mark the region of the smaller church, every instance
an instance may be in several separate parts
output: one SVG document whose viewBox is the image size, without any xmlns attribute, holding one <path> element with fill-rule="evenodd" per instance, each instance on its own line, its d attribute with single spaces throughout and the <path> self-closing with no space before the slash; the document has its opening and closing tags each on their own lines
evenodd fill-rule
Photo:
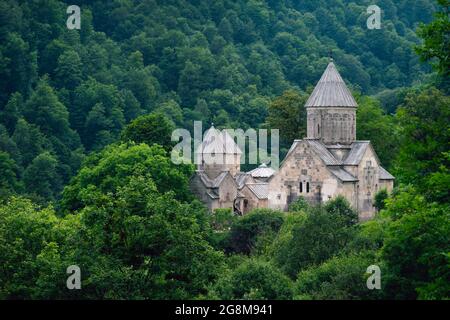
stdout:
<svg viewBox="0 0 450 320">
<path fill-rule="evenodd" d="M 208 207 L 212 211 L 219 208 L 232 208 L 236 214 L 242 215 L 256 208 L 268 208 L 286 211 L 291 203 L 301 196 L 313 204 L 323 203 L 339 195 L 343 195 L 358 212 L 360 220 L 366 220 L 373 217 L 376 210 L 373 205 L 375 193 L 381 189 L 392 191 L 395 178 L 383 168 L 370 141 L 356 141 L 356 115 L 357 103 L 331 60 L 305 105 L 307 112 L 307 138 L 295 140 L 277 172 L 265 164 L 249 172 L 240 172 L 241 150 L 226 130 L 220 131 L 213 126 L 205 133 L 202 143 L 195 152 L 197 159 L 198 167 L 190 182 L 191 189 Z"/>
</svg>

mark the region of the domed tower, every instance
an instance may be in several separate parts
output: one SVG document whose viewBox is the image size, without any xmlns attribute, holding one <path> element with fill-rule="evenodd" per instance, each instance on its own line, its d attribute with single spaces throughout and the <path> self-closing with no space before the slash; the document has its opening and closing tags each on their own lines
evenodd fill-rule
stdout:
<svg viewBox="0 0 450 320">
<path fill-rule="evenodd" d="M 325 144 L 336 144 L 351 145 L 356 139 L 356 112 L 357 104 L 351 93 L 336 68 L 331 58 L 329 64 L 305 105 L 307 112 L 307 138 L 320 140 Z"/>
<path fill-rule="evenodd" d="M 220 131 L 213 126 L 205 132 L 202 143 L 199 145 L 195 155 L 197 158 L 198 170 L 205 172 L 210 179 L 215 179 L 220 174 L 225 171 L 229 171 L 233 177 L 240 171 L 240 160 L 242 152 L 229 133 L 225 130 Z"/>
</svg>

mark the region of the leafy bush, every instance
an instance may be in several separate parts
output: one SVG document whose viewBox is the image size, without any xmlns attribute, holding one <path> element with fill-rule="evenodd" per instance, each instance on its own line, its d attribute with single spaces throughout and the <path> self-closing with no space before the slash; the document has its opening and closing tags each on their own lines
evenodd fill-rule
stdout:
<svg viewBox="0 0 450 320">
<path fill-rule="evenodd" d="M 374 205 L 377 209 L 379 211 L 385 208 L 385 201 L 388 197 L 389 196 L 387 190 L 385 189 L 380 189 L 376 194 L 374 200 Z"/>
<path fill-rule="evenodd" d="M 334 219 L 341 219 L 346 225 L 350 226 L 356 224 L 358 221 L 358 213 L 351 206 L 347 199 L 340 195 L 333 199 L 326 202 L 325 207 L 326 212 L 333 216 Z"/>
<path fill-rule="evenodd" d="M 300 270 L 309 266 L 322 263 L 347 246 L 353 238 L 355 231 L 354 227 L 349 227 L 344 219 L 340 219 L 335 215 L 329 213 L 319 207 L 311 210 L 307 213 L 304 219 L 300 219 L 288 230 L 283 229 L 284 232 L 289 232 L 288 236 L 280 235 L 286 239 L 280 242 L 276 242 L 280 249 L 280 253 L 275 255 L 275 260 L 281 269 L 294 279 Z"/>
<path fill-rule="evenodd" d="M 374 252 L 363 252 L 358 254 L 353 253 L 334 257 L 319 265 L 305 269 L 299 273 L 295 286 L 295 295 L 299 298 L 305 298 L 321 300 L 326 299 L 336 299 L 340 300 L 359 299 L 369 300 L 382 298 L 382 293 L 378 290 L 369 290 L 366 283 L 368 276 L 365 272 L 370 265 L 376 265 L 380 263 L 376 260 Z"/>
<path fill-rule="evenodd" d="M 229 239 L 230 246 L 230 250 L 235 253 L 241 253 L 250 254 L 255 247 L 258 237 L 278 232 L 283 222 L 283 213 L 268 209 L 256 209 L 246 215 L 236 220 L 231 227 Z"/>
<path fill-rule="evenodd" d="M 223 299 L 255 299 L 260 300 L 264 299 L 275 300 L 283 300 L 292 298 L 292 284 L 289 278 L 284 275 L 280 270 L 268 262 L 256 259 L 249 259 L 241 264 L 235 269 L 225 274 L 218 281 L 212 289 L 211 293 L 212 297 Z"/>
</svg>

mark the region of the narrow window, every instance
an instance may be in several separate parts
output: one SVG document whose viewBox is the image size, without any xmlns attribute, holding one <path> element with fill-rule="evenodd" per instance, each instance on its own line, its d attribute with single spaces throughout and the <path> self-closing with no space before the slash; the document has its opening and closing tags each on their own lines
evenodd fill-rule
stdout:
<svg viewBox="0 0 450 320">
<path fill-rule="evenodd" d="M 318 123 L 317 128 L 318 135 L 320 135 L 320 123 L 319 125 Z"/>
<path fill-rule="evenodd" d="M 299 186 L 300 192 L 301 194 L 303 191 L 303 184 L 304 183 L 300 182 L 300 188 Z"/>
<path fill-rule="evenodd" d="M 309 189 L 310 185 L 309 187 L 309 182 L 307 182 L 306 185 L 306 192 L 309 193 Z"/>
</svg>

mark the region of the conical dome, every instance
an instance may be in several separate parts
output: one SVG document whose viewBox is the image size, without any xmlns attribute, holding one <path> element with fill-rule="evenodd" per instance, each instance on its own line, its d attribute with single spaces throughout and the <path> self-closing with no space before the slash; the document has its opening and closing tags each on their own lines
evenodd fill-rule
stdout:
<svg viewBox="0 0 450 320">
<path fill-rule="evenodd" d="M 217 129 L 212 125 L 205 134 L 202 142 L 197 149 L 195 153 L 202 154 L 242 154 L 241 150 L 234 140 L 226 130 L 221 131 Z"/>
<path fill-rule="evenodd" d="M 334 65 L 333 61 L 330 61 L 325 71 L 305 105 L 307 107 L 357 107 L 357 104 L 350 91 Z"/>
</svg>

